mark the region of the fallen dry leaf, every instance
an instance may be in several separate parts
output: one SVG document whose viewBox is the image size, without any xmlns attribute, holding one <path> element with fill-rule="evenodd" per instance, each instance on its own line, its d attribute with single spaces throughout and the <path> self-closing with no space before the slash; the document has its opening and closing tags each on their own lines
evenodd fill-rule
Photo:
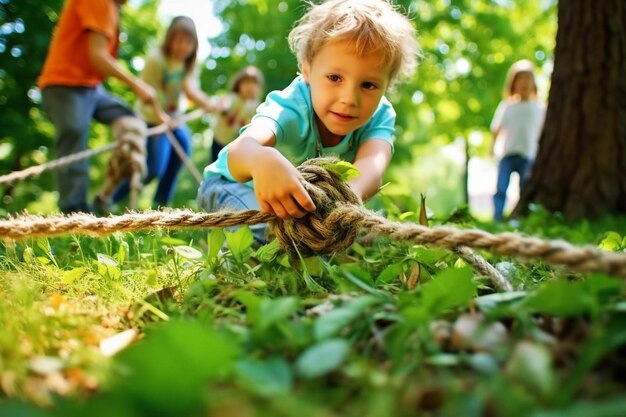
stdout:
<svg viewBox="0 0 626 417">
<path fill-rule="evenodd" d="M 102 354 L 107 357 L 110 357 L 114 355 L 129 346 L 134 340 L 138 334 L 137 330 L 133 329 L 129 329 L 102 340 L 99 347 Z"/>
</svg>

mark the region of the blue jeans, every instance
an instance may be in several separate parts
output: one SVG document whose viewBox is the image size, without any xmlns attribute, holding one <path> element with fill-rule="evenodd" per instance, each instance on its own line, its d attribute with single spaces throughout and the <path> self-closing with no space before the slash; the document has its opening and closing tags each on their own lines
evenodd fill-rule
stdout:
<svg viewBox="0 0 626 417">
<path fill-rule="evenodd" d="M 213 175 L 208 178 L 203 180 L 199 188 L 197 197 L 198 207 L 210 212 L 226 209 L 236 211 L 246 210 L 250 209 L 257 210 L 261 209 L 255 196 L 254 189 L 244 184 L 231 181 L 219 175 Z M 250 226 L 256 240 L 260 243 L 267 243 L 267 224 L 257 224 Z M 232 231 L 239 227 L 236 226 L 229 229 Z"/>
<path fill-rule="evenodd" d="M 42 90 L 42 107 L 55 127 L 56 133 L 56 157 L 58 158 L 82 151 L 87 149 L 90 126 L 92 119 L 109 125 L 121 116 L 136 116 L 132 110 L 111 96 L 101 85 L 94 88 L 61 86 L 48 86 Z M 89 210 L 87 199 L 89 184 L 88 161 L 84 160 L 56 170 L 56 180 L 59 193 L 59 206 L 62 212 L 85 211 Z"/>
<path fill-rule="evenodd" d="M 493 198 L 495 210 L 494 213 L 494 220 L 500 221 L 503 217 L 503 213 L 506 200 L 506 194 L 510 181 L 510 177 L 513 172 L 517 172 L 520 179 L 520 191 L 524 184 L 527 173 L 533 161 L 520 155 L 506 155 L 500 162 L 498 166 L 498 171 L 496 193 Z"/>
<path fill-rule="evenodd" d="M 170 204 L 173 197 L 177 182 L 178 175 L 183 163 L 164 133 L 159 135 L 149 136 L 147 143 L 147 174 L 144 180 L 145 185 L 157 177 L 159 180 L 159 184 L 155 193 L 154 202 L 160 206 L 166 206 Z M 191 133 L 186 125 L 179 125 L 172 133 L 187 155 L 190 155 L 191 147 Z M 124 181 L 120 186 L 113 197 L 113 202 L 118 202 L 128 196 L 130 187 L 128 181 Z"/>
</svg>

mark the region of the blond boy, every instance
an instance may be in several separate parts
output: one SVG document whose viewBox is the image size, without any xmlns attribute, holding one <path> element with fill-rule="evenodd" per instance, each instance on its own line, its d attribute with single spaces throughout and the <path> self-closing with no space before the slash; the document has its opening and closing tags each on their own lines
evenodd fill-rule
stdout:
<svg viewBox="0 0 626 417">
<path fill-rule="evenodd" d="M 349 183 L 354 192 L 364 200 L 374 195 L 380 187 L 383 175 L 392 155 L 395 112 L 384 94 L 399 78 L 411 74 L 415 67 L 419 51 L 415 31 L 410 21 L 385 0 L 330 0 L 321 4 L 312 6 L 289 34 L 289 43 L 298 60 L 301 73 L 283 90 L 270 93 L 248 126 L 243 128 L 238 138 L 221 151 L 217 160 L 205 169 L 203 182 L 198 193 L 198 205 L 209 211 L 225 208 L 238 209 L 259 209 L 283 218 L 292 217 L 299 218 L 317 209 L 303 186 L 301 176 L 295 167 L 309 158 L 332 155 L 353 163 L 361 173 Z M 264 241 L 265 227 L 252 227 L 257 240 Z"/>
</svg>

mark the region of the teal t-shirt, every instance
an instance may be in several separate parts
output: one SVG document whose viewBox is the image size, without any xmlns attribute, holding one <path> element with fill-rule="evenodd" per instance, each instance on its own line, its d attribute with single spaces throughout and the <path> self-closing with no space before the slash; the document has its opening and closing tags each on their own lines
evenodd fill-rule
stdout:
<svg viewBox="0 0 626 417">
<path fill-rule="evenodd" d="M 396 114 L 389 101 L 383 96 L 372 117 L 365 125 L 345 136 L 337 145 L 330 147 L 322 147 L 314 115 L 309 86 L 301 76 L 297 76 L 286 89 L 269 93 L 265 101 L 258 107 L 255 115 L 252 119 L 251 124 L 267 126 L 276 136 L 275 148 L 296 166 L 309 159 L 319 156 L 336 156 L 344 161 L 352 162 L 360 145 L 369 139 L 379 139 L 387 141 L 393 149 L 393 138 Z M 216 161 L 205 168 L 203 177 L 207 178 L 212 175 L 221 175 L 230 180 L 235 181 L 228 168 L 228 156 L 229 144 L 221 150 Z M 318 142 L 320 151 L 318 156 Z M 241 131 L 246 130 L 246 125 Z M 247 183 L 252 186 L 251 182 Z"/>
</svg>

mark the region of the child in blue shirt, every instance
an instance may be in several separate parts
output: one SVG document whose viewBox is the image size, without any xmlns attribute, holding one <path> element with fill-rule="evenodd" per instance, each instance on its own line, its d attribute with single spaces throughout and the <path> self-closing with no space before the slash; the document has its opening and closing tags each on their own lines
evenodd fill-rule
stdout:
<svg viewBox="0 0 626 417">
<path fill-rule="evenodd" d="M 250 124 L 243 128 L 238 138 L 223 149 L 215 162 L 205 168 L 203 181 L 198 192 L 198 206 L 212 212 L 226 207 L 237 210 L 256 209 L 285 218 L 292 217 L 299 218 L 317 209 L 305 189 L 296 166 L 310 158 L 333 155 L 353 163 L 360 170 L 360 175 L 348 183 L 361 200 L 366 200 L 377 192 L 382 182 L 382 177 L 392 155 L 395 112 L 384 94 L 396 80 L 413 72 L 419 51 L 415 30 L 409 20 L 385 0 L 329 0 L 321 4 L 312 6 L 289 35 L 290 46 L 297 56 L 301 74 L 284 90 L 271 92 L 258 109 Z M 252 227 L 256 240 L 265 241 L 265 224 Z"/>
</svg>

